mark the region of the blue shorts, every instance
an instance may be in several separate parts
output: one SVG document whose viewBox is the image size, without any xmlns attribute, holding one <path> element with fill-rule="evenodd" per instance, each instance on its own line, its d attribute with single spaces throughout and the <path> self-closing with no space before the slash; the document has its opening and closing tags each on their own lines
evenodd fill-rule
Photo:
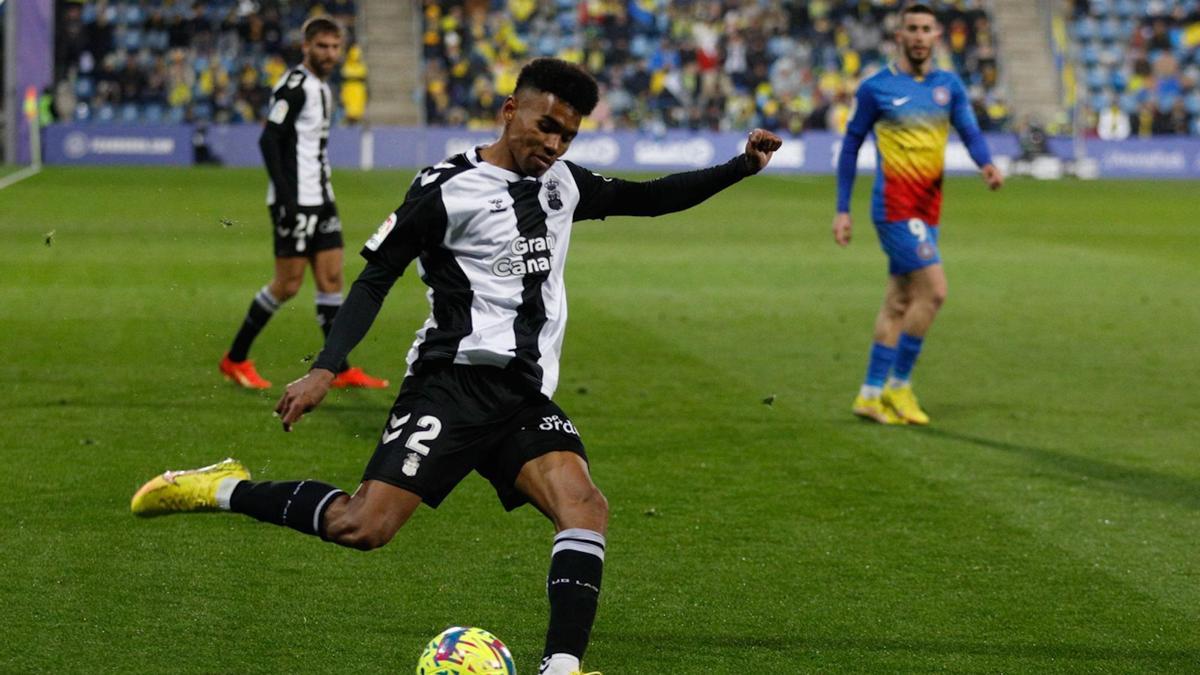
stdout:
<svg viewBox="0 0 1200 675">
<path fill-rule="evenodd" d="M 937 244 L 939 227 L 928 225 L 916 218 L 910 220 L 881 223 L 876 223 L 876 229 L 882 250 L 886 253 L 889 259 L 889 275 L 903 275 L 941 262 L 940 255 Z"/>
</svg>

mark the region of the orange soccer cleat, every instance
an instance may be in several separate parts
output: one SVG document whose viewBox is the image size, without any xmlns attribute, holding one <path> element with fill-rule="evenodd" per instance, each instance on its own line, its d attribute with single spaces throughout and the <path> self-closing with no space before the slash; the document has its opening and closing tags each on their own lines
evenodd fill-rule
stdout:
<svg viewBox="0 0 1200 675">
<path fill-rule="evenodd" d="M 266 389 L 270 387 L 271 383 L 262 378 L 257 372 L 251 360 L 236 362 L 231 361 L 227 352 L 219 364 L 220 371 L 225 378 L 243 387 L 251 389 Z"/>
<path fill-rule="evenodd" d="M 332 383 L 332 387 L 337 388 L 353 388 L 376 389 L 384 389 L 389 387 L 389 380 L 378 378 L 371 376 L 366 373 L 360 367 L 351 367 L 337 374 Z"/>
</svg>

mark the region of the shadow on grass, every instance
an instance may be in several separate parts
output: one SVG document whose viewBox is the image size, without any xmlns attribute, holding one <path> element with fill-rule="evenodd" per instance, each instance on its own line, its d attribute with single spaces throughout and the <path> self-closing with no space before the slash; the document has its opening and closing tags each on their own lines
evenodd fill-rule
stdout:
<svg viewBox="0 0 1200 675">
<path fill-rule="evenodd" d="M 934 437 L 964 442 L 994 450 L 1025 456 L 1053 469 L 1061 474 L 1082 480 L 1086 484 L 1097 488 L 1104 487 L 1132 496 L 1200 511 L 1200 481 L 1147 470 L 1127 467 L 1108 462 L 1086 458 L 1060 451 L 996 440 L 970 434 L 929 427 L 910 427 L 912 431 Z"/>
<path fill-rule="evenodd" d="M 805 651 L 904 653 L 936 657 L 966 656 L 1085 661 L 1105 661 L 1128 660 L 1156 663 L 1160 666 L 1194 664 L 1200 652 L 1187 649 L 1162 649 L 1081 644 L 1040 644 L 892 638 L 842 638 L 817 636 L 807 637 L 800 636 L 792 637 L 756 635 L 709 635 L 604 631 L 603 640 L 609 644 L 627 644 L 632 648 L 643 648 L 648 644 L 697 644 L 734 649 L 740 648 L 761 649 L 786 653 Z"/>
</svg>

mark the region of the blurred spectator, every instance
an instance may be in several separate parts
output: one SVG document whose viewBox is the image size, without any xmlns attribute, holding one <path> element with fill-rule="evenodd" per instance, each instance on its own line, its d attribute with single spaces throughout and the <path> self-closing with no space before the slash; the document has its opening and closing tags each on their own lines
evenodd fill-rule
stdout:
<svg viewBox="0 0 1200 675">
<path fill-rule="evenodd" d="M 368 69 L 362 55 L 362 50 L 360 46 L 354 45 L 347 50 L 347 55 L 341 69 L 342 82 L 341 89 L 341 102 L 347 123 L 356 124 L 362 121 L 366 111 L 367 97 L 367 87 L 366 82 Z"/>
<path fill-rule="evenodd" d="M 1070 32 L 1078 62 L 1077 81 L 1081 83 L 1082 95 L 1078 98 L 1085 130 L 1104 137 L 1131 134 L 1139 136 L 1196 134 L 1200 128 L 1200 32 L 1200 4 L 1194 0 L 1156 0 L 1150 3 L 1124 2 L 1085 2 L 1077 0 L 1071 4 Z"/>
<path fill-rule="evenodd" d="M 897 0 L 581 0 L 424 0 L 422 46 L 425 63 L 425 111 L 428 124 L 490 128 L 520 64 L 536 56 L 554 55 L 584 65 L 602 85 L 603 119 L 595 125 L 658 131 L 672 128 L 725 129 L 759 126 L 794 133 L 813 128 L 842 129 L 856 84 L 893 58 L 892 35 L 896 27 Z M 1007 122 L 992 26 L 981 0 L 934 1 L 946 30 L 940 66 L 957 70 L 967 85 L 985 128 L 996 128 Z"/>
<path fill-rule="evenodd" d="M 1017 138 L 1020 151 L 1018 158 L 1021 161 L 1032 161 L 1038 158 L 1050 155 L 1048 136 L 1042 124 L 1035 118 L 1030 116 L 1025 118 L 1021 123 L 1017 131 Z"/>
<path fill-rule="evenodd" d="M 349 90 L 342 92 L 347 121 L 359 122 L 365 109 L 366 67 L 354 42 L 357 0 L 214 0 L 207 2 L 184 0 L 59 0 L 56 40 L 56 110 L 69 111 L 64 119 L 134 122 L 258 122 L 264 119 L 270 91 L 290 64 L 300 61 L 300 25 L 312 14 L 330 14 L 347 28 L 347 47 L 356 53 L 344 72 Z M 337 73 L 330 85 L 337 91 L 342 79 Z"/>
<path fill-rule="evenodd" d="M 1128 115 L 1114 102 L 1100 112 L 1097 127 L 1098 136 L 1104 140 L 1123 140 L 1129 137 L 1132 129 Z"/>
</svg>

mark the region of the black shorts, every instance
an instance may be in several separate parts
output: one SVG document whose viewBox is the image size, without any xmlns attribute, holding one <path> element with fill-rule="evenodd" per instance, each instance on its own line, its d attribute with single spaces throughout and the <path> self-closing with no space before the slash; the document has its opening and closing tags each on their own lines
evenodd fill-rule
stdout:
<svg viewBox="0 0 1200 675">
<path fill-rule="evenodd" d="M 510 511 L 528 502 L 528 498 L 513 486 L 524 463 L 553 451 L 571 451 L 588 460 L 578 431 L 564 412 L 550 399 L 530 389 L 518 376 L 498 367 L 451 365 L 405 378 L 380 440 L 362 480 L 378 480 L 412 491 L 434 509 L 472 469 L 490 481 L 504 507 Z"/>
<path fill-rule="evenodd" d="M 300 206 L 295 214 L 291 215 L 293 222 L 282 222 L 283 210 L 275 205 L 268 206 L 274 233 L 274 257 L 310 257 L 323 250 L 343 248 L 342 228 L 335 203 L 330 203 L 322 206 Z"/>
</svg>

